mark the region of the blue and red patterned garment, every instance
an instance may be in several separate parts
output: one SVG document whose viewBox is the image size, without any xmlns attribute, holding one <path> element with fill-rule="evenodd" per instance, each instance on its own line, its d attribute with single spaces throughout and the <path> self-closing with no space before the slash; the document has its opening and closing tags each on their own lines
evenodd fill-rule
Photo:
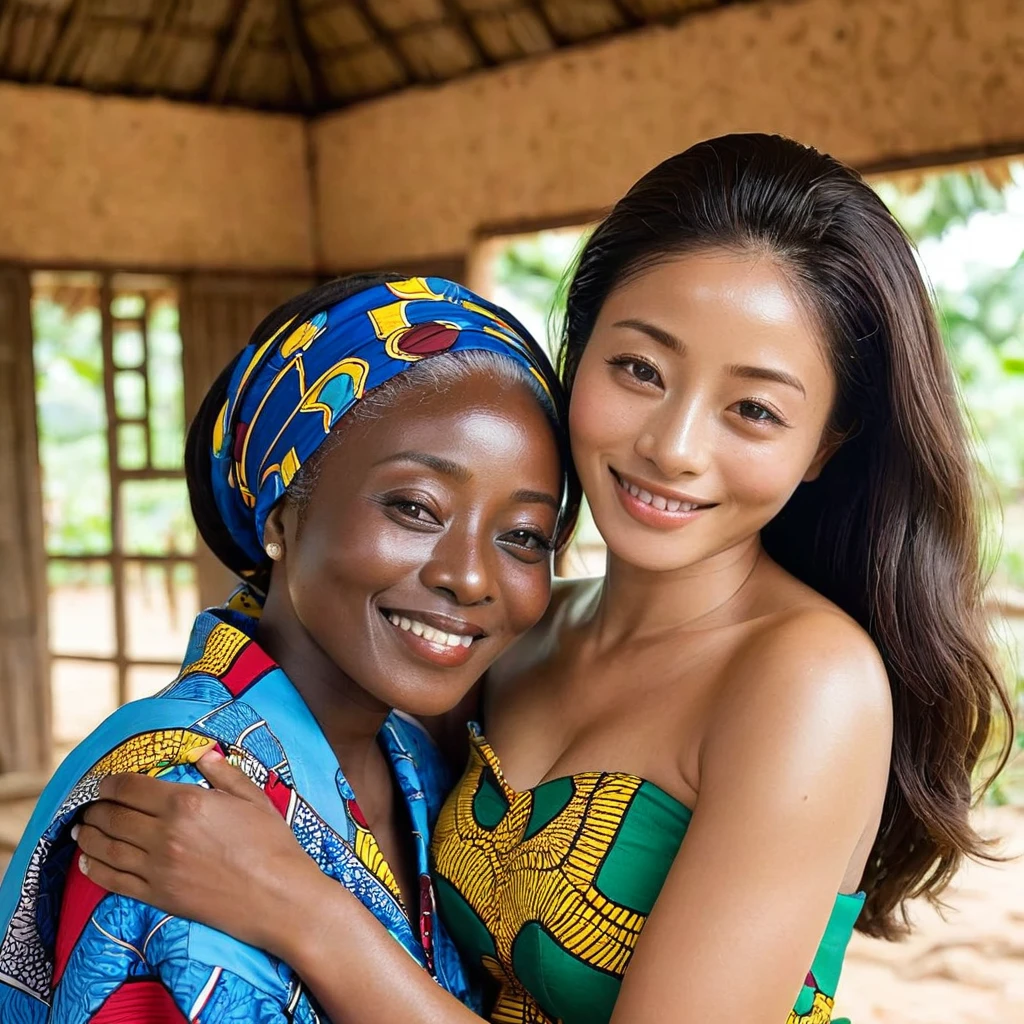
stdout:
<svg viewBox="0 0 1024 1024">
<path fill-rule="evenodd" d="M 0 1015 L 3 1024 L 100 1024 L 212 1022 L 316 1022 L 323 1019 L 298 977 L 283 963 L 217 931 L 99 888 L 80 873 L 69 829 L 82 806 L 95 798 L 102 777 L 129 770 L 183 783 L 206 785 L 192 763 L 215 743 L 269 795 L 302 846 L 324 872 L 357 896 L 407 952 L 449 991 L 471 1006 L 475 1003 L 457 953 L 434 914 L 434 893 L 428 870 L 429 836 L 450 780 L 431 741 L 415 722 L 393 712 L 379 734 L 412 820 L 422 893 L 414 928 L 392 874 L 315 719 L 286 675 L 251 638 L 255 620 L 237 609 L 206 611 L 196 619 L 184 665 L 176 681 L 158 695 L 121 707 L 65 760 L 44 793 L 0 888 Z"/>
</svg>

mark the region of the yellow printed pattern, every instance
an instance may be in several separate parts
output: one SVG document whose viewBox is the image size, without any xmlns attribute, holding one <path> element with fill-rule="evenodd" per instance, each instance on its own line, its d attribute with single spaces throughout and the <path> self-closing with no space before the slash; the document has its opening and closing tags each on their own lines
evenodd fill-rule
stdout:
<svg viewBox="0 0 1024 1024">
<path fill-rule="evenodd" d="M 359 823 L 355 821 L 355 851 L 358 858 L 373 875 L 386 886 L 402 906 L 401 894 L 397 881 L 374 836 L 368 829 Z"/>
<path fill-rule="evenodd" d="M 193 763 L 216 743 L 211 738 L 189 730 L 180 728 L 142 733 L 127 740 L 111 751 L 95 764 L 89 774 L 103 777 L 114 774 L 141 773 L 156 776 L 174 766 Z"/>
<path fill-rule="evenodd" d="M 504 987 L 490 1019 L 496 1024 L 552 1024 L 516 980 L 512 968 L 512 946 L 522 927 L 539 920 L 564 949 L 592 967 L 620 975 L 624 972 L 646 917 L 606 898 L 593 883 L 641 780 L 628 776 L 586 772 L 573 777 L 574 792 L 565 807 L 535 835 L 523 839 L 533 806 L 533 792 L 517 793 L 507 786 L 497 764 L 486 763 L 490 750 L 482 745 L 455 797 L 447 802 L 435 828 L 436 870 L 445 879 L 457 879 L 460 893 L 478 915 L 495 941 L 498 960 L 486 965 Z M 482 828 L 474 814 L 473 801 L 485 769 L 492 769 L 511 807 L 494 829 Z"/>
<path fill-rule="evenodd" d="M 212 630 L 204 645 L 202 654 L 198 659 L 182 668 L 179 679 L 194 673 L 208 674 L 218 678 L 223 677 L 241 650 L 249 641 L 248 637 L 240 630 L 225 623 L 218 623 Z"/>
<path fill-rule="evenodd" d="M 798 1015 L 794 1009 L 787 1019 L 787 1024 L 828 1024 L 831 1020 L 834 1000 L 820 991 L 816 991 L 811 1009 L 806 1014 Z"/>
</svg>

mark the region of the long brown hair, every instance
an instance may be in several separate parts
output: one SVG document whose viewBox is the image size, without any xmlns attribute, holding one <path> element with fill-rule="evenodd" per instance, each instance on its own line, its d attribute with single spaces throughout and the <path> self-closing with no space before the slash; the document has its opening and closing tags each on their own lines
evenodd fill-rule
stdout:
<svg viewBox="0 0 1024 1024">
<path fill-rule="evenodd" d="M 922 894 L 934 901 L 966 856 L 986 857 L 986 845 L 969 823 L 975 767 L 991 742 L 1004 739 L 996 772 L 1007 758 L 1013 730 L 999 733 L 997 716 L 1013 714 L 993 658 L 983 606 L 980 487 L 954 378 L 911 243 L 884 204 L 858 174 L 827 155 L 781 137 L 744 133 L 705 141 L 663 162 L 639 180 L 586 242 L 569 286 L 559 363 L 568 389 L 603 302 L 619 282 L 666 258 L 711 248 L 758 252 L 779 262 L 816 314 L 829 343 L 838 396 L 829 427 L 845 440 L 816 481 L 803 484 L 762 534 L 765 550 L 783 567 L 844 609 L 869 632 L 884 659 L 892 690 L 894 717 L 892 764 L 881 826 L 861 882 L 868 898 L 857 927 L 867 934 L 891 938 L 906 929 L 905 899 Z"/>
</svg>

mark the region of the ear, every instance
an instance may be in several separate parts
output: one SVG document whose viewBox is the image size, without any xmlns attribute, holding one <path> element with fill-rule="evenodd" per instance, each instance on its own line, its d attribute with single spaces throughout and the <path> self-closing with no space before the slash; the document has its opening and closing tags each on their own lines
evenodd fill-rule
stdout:
<svg viewBox="0 0 1024 1024">
<path fill-rule="evenodd" d="M 828 426 L 823 433 L 819 447 L 811 463 L 802 479 L 806 483 L 817 479 L 828 462 L 835 454 L 849 436 L 849 432 L 840 432 Z"/>
<path fill-rule="evenodd" d="M 286 550 L 285 536 L 286 532 L 282 514 L 284 502 L 279 501 L 271 510 L 267 518 L 264 530 L 263 541 L 264 550 L 269 553 L 273 550 L 270 545 L 277 545 L 280 555 L 271 555 L 274 561 L 279 561 Z"/>
</svg>

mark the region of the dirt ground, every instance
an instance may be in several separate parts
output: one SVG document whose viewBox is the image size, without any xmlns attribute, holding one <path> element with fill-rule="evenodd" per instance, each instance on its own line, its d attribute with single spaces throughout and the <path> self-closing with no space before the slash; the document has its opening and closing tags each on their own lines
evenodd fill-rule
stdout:
<svg viewBox="0 0 1024 1024">
<path fill-rule="evenodd" d="M 929 906 L 919 903 L 912 907 L 913 934 L 901 943 L 887 943 L 855 935 L 850 946 L 836 1002 L 835 1016 L 846 1016 L 855 1024 L 1015 1024 L 1024 1021 L 1024 857 L 1024 808 L 1001 807 L 980 812 L 977 823 L 984 835 L 1001 838 L 1003 853 L 1019 856 L 1001 865 L 969 863 L 947 891 L 945 920 Z"/>
</svg>

